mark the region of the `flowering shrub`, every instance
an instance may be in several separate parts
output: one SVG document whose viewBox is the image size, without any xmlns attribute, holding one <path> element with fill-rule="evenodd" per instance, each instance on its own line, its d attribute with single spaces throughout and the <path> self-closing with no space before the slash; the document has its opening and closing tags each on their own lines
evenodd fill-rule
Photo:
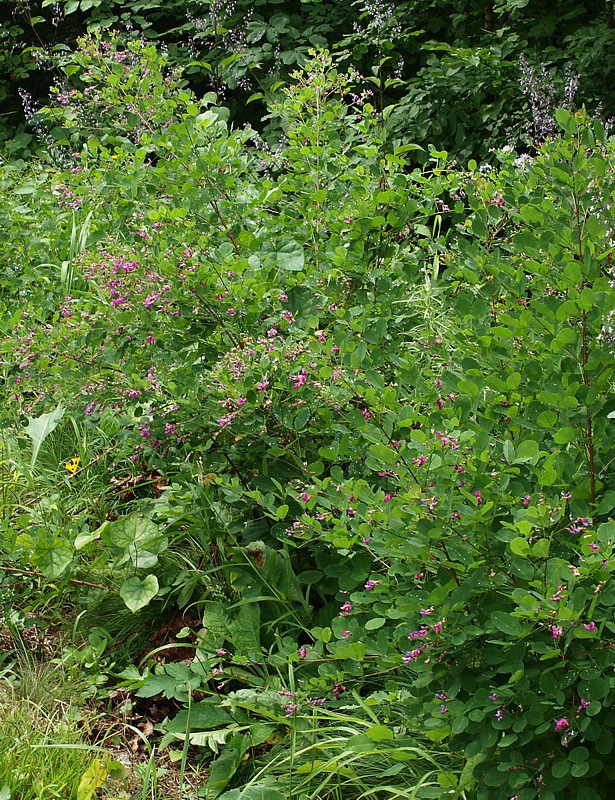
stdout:
<svg viewBox="0 0 615 800">
<path fill-rule="evenodd" d="M 424 170 L 409 170 L 403 155 L 418 145 L 392 146 L 368 97 L 352 92 L 354 76 L 337 71 L 327 53 L 318 54 L 275 108 L 287 138 L 274 154 L 250 146 L 252 130 L 230 131 L 212 97 L 199 104 L 182 86 L 180 75 L 169 83 L 153 49 L 133 42 L 125 59 L 100 45 L 88 44 L 75 62 L 84 85 L 105 75 L 81 101 L 106 110 L 99 130 L 86 131 L 62 102 L 49 114 L 65 129 L 72 160 L 53 191 L 58 215 L 70 212 L 89 232 L 73 255 L 70 281 L 51 284 L 43 307 L 33 286 L 20 315 L 10 316 L 15 349 L 6 356 L 7 400 L 13 414 L 37 415 L 62 400 L 89 430 L 111 415 L 117 425 L 116 447 L 137 473 L 155 469 L 169 480 L 161 494 L 134 502 L 124 517 L 72 542 L 63 537 L 61 570 L 55 560 L 52 578 L 68 578 L 87 559 L 109 562 L 124 581 L 116 587 L 132 611 L 165 596 L 198 609 L 203 622 L 191 674 L 180 680 L 178 671 L 138 677 L 140 691 L 186 698 L 186 680 L 241 706 L 299 734 L 306 715 L 336 713 L 350 696 L 370 704 L 369 741 L 384 744 L 412 732 L 463 757 L 466 766 L 416 795 L 440 797 L 444 788 L 478 797 L 606 798 L 611 780 L 613 649 L 610 645 L 615 493 L 610 489 L 613 361 L 607 327 L 615 306 L 611 284 L 613 156 L 598 122 L 560 110 L 561 137 L 547 142 L 533 160 L 502 152 L 498 168 L 445 168 L 446 154 L 426 148 Z M 46 571 L 53 541 L 38 564 L 36 542 L 23 539 L 13 554 Z M 262 706 L 230 690 L 238 682 L 263 689 Z M 280 706 L 272 710 L 267 680 L 277 688 Z M 91 467 L 82 457 L 70 486 Z M 203 709 L 202 731 L 218 728 Z M 130 107 L 134 117 L 119 119 L 113 109 Z"/>
</svg>

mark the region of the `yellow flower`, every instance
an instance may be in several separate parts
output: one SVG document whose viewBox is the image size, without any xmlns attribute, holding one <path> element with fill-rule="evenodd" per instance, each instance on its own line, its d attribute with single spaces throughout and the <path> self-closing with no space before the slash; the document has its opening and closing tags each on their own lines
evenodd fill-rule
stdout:
<svg viewBox="0 0 615 800">
<path fill-rule="evenodd" d="M 80 462 L 80 457 L 74 455 L 65 465 L 66 470 L 72 475 L 73 475 L 78 471 Z"/>
</svg>

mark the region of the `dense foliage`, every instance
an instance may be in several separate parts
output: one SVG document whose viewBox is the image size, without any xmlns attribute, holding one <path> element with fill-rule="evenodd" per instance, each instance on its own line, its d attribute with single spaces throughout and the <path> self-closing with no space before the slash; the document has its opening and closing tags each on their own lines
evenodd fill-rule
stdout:
<svg viewBox="0 0 615 800">
<path fill-rule="evenodd" d="M 486 159 L 490 149 L 508 142 L 516 148 L 530 148 L 533 136 L 543 137 L 555 131 L 541 128 L 547 116 L 559 105 L 584 104 L 609 119 L 615 115 L 612 91 L 613 8 L 611 0 L 565 0 L 556 4 L 537 0 L 414 0 L 378 3 L 373 0 L 300 0 L 283 4 L 276 0 L 192 0 L 186 3 L 135 0 L 119 3 L 112 0 L 19 0 L 2 0 L 0 38 L 0 122 L 10 140 L 10 151 L 21 154 L 37 147 L 24 123 L 39 106 L 47 103 L 49 86 L 63 87 L 65 80 L 57 61 L 76 48 L 77 37 L 88 31 L 116 30 L 163 45 L 173 66 L 184 68 L 184 76 L 199 98 L 211 90 L 224 99 L 235 123 L 251 122 L 274 146 L 281 132 L 271 105 L 295 68 L 304 64 L 312 47 L 327 47 L 362 75 L 360 89 L 373 91 L 375 107 L 387 110 L 389 130 L 407 141 L 428 141 L 465 162 L 469 158 Z M 536 129 L 527 123 L 532 114 L 541 121 Z"/>
<path fill-rule="evenodd" d="M 456 166 L 434 145 L 401 144 L 355 68 L 342 68 L 327 51 L 315 52 L 268 108 L 284 135 L 273 151 L 251 127 L 232 127 L 214 92 L 197 100 L 170 57 L 143 40 L 97 36 L 85 40 L 64 65 L 62 83 L 36 124 L 53 138 L 39 160 L 6 162 L 1 170 L 3 437 L 3 503 L 0 602 L 7 616 L 28 603 L 40 580 L 65 606 L 99 616 L 84 646 L 67 648 L 64 658 L 92 671 L 92 685 L 113 678 L 141 698 L 165 696 L 183 709 L 162 722 L 163 746 L 183 741 L 216 755 L 201 796 L 243 800 L 320 797 L 425 797 L 608 798 L 613 769 L 614 623 L 613 420 L 613 149 L 601 122 L 582 112 L 543 113 L 545 142 L 530 156 L 501 147 L 493 165 Z M 122 664 L 115 653 L 112 609 L 145 628 L 167 612 L 183 615 L 183 657 Z"/>
</svg>

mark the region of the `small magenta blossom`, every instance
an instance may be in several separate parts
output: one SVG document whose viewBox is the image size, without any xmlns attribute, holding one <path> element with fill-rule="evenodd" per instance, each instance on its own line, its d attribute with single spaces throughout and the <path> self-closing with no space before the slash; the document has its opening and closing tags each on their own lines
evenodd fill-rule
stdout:
<svg viewBox="0 0 615 800">
<path fill-rule="evenodd" d="M 407 665 L 411 664 L 414 660 L 420 656 L 422 652 L 422 648 L 416 648 L 411 651 L 406 652 L 406 653 L 403 657 L 403 663 Z"/>
<path fill-rule="evenodd" d="M 476 490 L 474 494 L 477 501 L 477 503 L 479 506 L 482 502 L 482 498 L 480 490 Z"/>
<path fill-rule="evenodd" d="M 332 690 L 335 699 L 339 699 L 342 693 L 346 692 L 346 687 L 340 681 L 335 681 Z"/>
<path fill-rule="evenodd" d="M 298 388 L 306 384 L 307 380 L 307 373 L 305 369 L 302 369 L 298 376 L 293 376 L 292 379 L 294 381 L 293 388 Z"/>
<path fill-rule="evenodd" d="M 583 628 L 588 631 L 591 632 L 595 632 L 597 631 L 597 627 L 593 621 L 588 622 L 590 623 L 584 624 L 583 623 Z"/>
<path fill-rule="evenodd" d="M 343 630 L 340 635 L 341 635 L 342 640 L 346 640 L 351 637 L 352 634 L 350 630 Z"/>
<path fill-rule="evenodd" d="M 300 659 L 304 661 L 307 656 L 308 652 L 308 650 L 306 646 L 301 646 L 297 651 L 297 655 L 299 655 Z"/>
<path fill-rule="evenodd" d="M 566 717 L 558 719 L 554 720 L 555 727 L 555 731 L 558 732 L 569 728 L 569 723 Z"/>
<path fill-rule="evenodd" d="M 556 625 L 552 625 L 551 628 L 550 628 L 553 640 L 556 640 L 563 635 L 563 630 L 562 626 Z"/>
<path fill-rule="evenodd" d="M 372 591 L 375 587 L 381 583 L 382 582 L 378 581 L 370 579 L 365 583 L 364 587 L 366 591 Z"/>
<path fill-rule="evenodd" d="M 341 607 L 339 616 L 349 616 L 353 610 L 353 606 L 351 602 L 350 601 L 346 601 Z"/>
<path fill-rule="evenodd" d="M 531 496 L 529 495 L 525 495 L 523 498 L 523 506 L 526 507 L 530 504 L 531 498 Z"/>
</svg>

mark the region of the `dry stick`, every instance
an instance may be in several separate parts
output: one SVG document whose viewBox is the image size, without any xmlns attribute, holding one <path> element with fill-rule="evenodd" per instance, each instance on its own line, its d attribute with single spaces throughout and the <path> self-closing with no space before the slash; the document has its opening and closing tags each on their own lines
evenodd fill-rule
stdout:
<svg viewBox="0 0 615 800">
<path fill-rule="evenodd" d="M 37 571 L 3 566 L 0 566 L 0 572 L 10 572 L 42 578 L 49 580 L 43 573 Z M 84 581 L 74 578 L 70 578 L 68 582 L 74 585 L 80 585 L 105 590 L 109 589 L 109 587 L 105 585 Z"/>
</svg>

